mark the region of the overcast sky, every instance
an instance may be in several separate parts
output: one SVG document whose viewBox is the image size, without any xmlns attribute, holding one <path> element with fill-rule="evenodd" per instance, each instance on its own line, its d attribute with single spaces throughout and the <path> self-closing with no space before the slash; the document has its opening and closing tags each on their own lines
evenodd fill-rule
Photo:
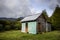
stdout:
<svg viewBox="0 0 60 40">
<path fill-rule="evenodd" d="M 10 18 L 16 18 L 29 15 L 36 14 L 42 12 L 42 10 L 46 9 L 49 16 L 51 16 L 57 4 L 60 5 L 60 0 L 0 0 L 0 17 L 10 17 L 8 18 L 12 17 Z"/>
</svg>

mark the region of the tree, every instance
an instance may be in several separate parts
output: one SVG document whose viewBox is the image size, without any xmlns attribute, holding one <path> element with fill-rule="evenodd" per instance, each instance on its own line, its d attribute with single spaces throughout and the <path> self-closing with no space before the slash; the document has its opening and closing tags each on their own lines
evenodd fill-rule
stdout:
<svg viewBox="0 0 60 40">
<path fill-rule="evenodd" d="M 51 15 L 50 21 L 54 27 L 55 29 L 59 30 L 60 28 L 60 10 L 59 6 L 57 6 L 52 16 Z"/>
<path fill-rule="evenodd" d="M 45 17 L 48 22 L 49 18 L 47 14 L 46 10 L 43 10 L 42 13 Z"/>
</svg>

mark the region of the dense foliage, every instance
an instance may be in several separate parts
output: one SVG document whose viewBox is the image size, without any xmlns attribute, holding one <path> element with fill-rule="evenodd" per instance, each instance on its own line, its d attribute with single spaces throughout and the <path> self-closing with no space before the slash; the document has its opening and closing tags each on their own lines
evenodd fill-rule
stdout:
<svg viewBox="0 0 60 40">
<path fill-rule="evenodd" d="M 57 6 L 53 14 L 50 19 L 50 23 L 51 22 L 53 27 L 54 27 L 55 30 L 60 30 L 60 10 L 59 6 Z"/>
<path fill-rule="evenodd" d="M 19 29 L 20 30 L 21 29 L 21 25 L 20 21 L 15 20 L 17 21 L 15 21 L 5 20 L 0 20 L 0 31 L 11 30 L 18 30 Z"/>
</svg>

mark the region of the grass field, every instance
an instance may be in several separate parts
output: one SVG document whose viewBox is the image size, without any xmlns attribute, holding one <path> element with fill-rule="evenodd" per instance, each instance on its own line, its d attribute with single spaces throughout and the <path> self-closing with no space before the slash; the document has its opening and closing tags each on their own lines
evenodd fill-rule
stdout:
<svg viewBox="0 0 60 40">
<path fill-rule="evenodd" d="M 21 33 L 20 30 L 16 30 L 14 31 L 13 29 L 12 31 L 8 31 L 2 32 L 0 34 L 0 40 L 60 40 L 60 32 L 58 31 L 54 31 L 42 34 L 31 34 Z"/>
</svg>

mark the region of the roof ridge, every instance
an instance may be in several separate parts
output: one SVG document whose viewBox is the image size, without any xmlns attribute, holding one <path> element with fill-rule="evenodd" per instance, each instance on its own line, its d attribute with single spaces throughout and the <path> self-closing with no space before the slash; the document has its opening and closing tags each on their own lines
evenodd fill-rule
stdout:
<svg viewBox="0 0 60 40">
<path fill-rule="evenodd" d="M 25 16 L 27 17 L 37 15 L 42 13 L 38 13 L 36 14 Z"/>
</svg>

